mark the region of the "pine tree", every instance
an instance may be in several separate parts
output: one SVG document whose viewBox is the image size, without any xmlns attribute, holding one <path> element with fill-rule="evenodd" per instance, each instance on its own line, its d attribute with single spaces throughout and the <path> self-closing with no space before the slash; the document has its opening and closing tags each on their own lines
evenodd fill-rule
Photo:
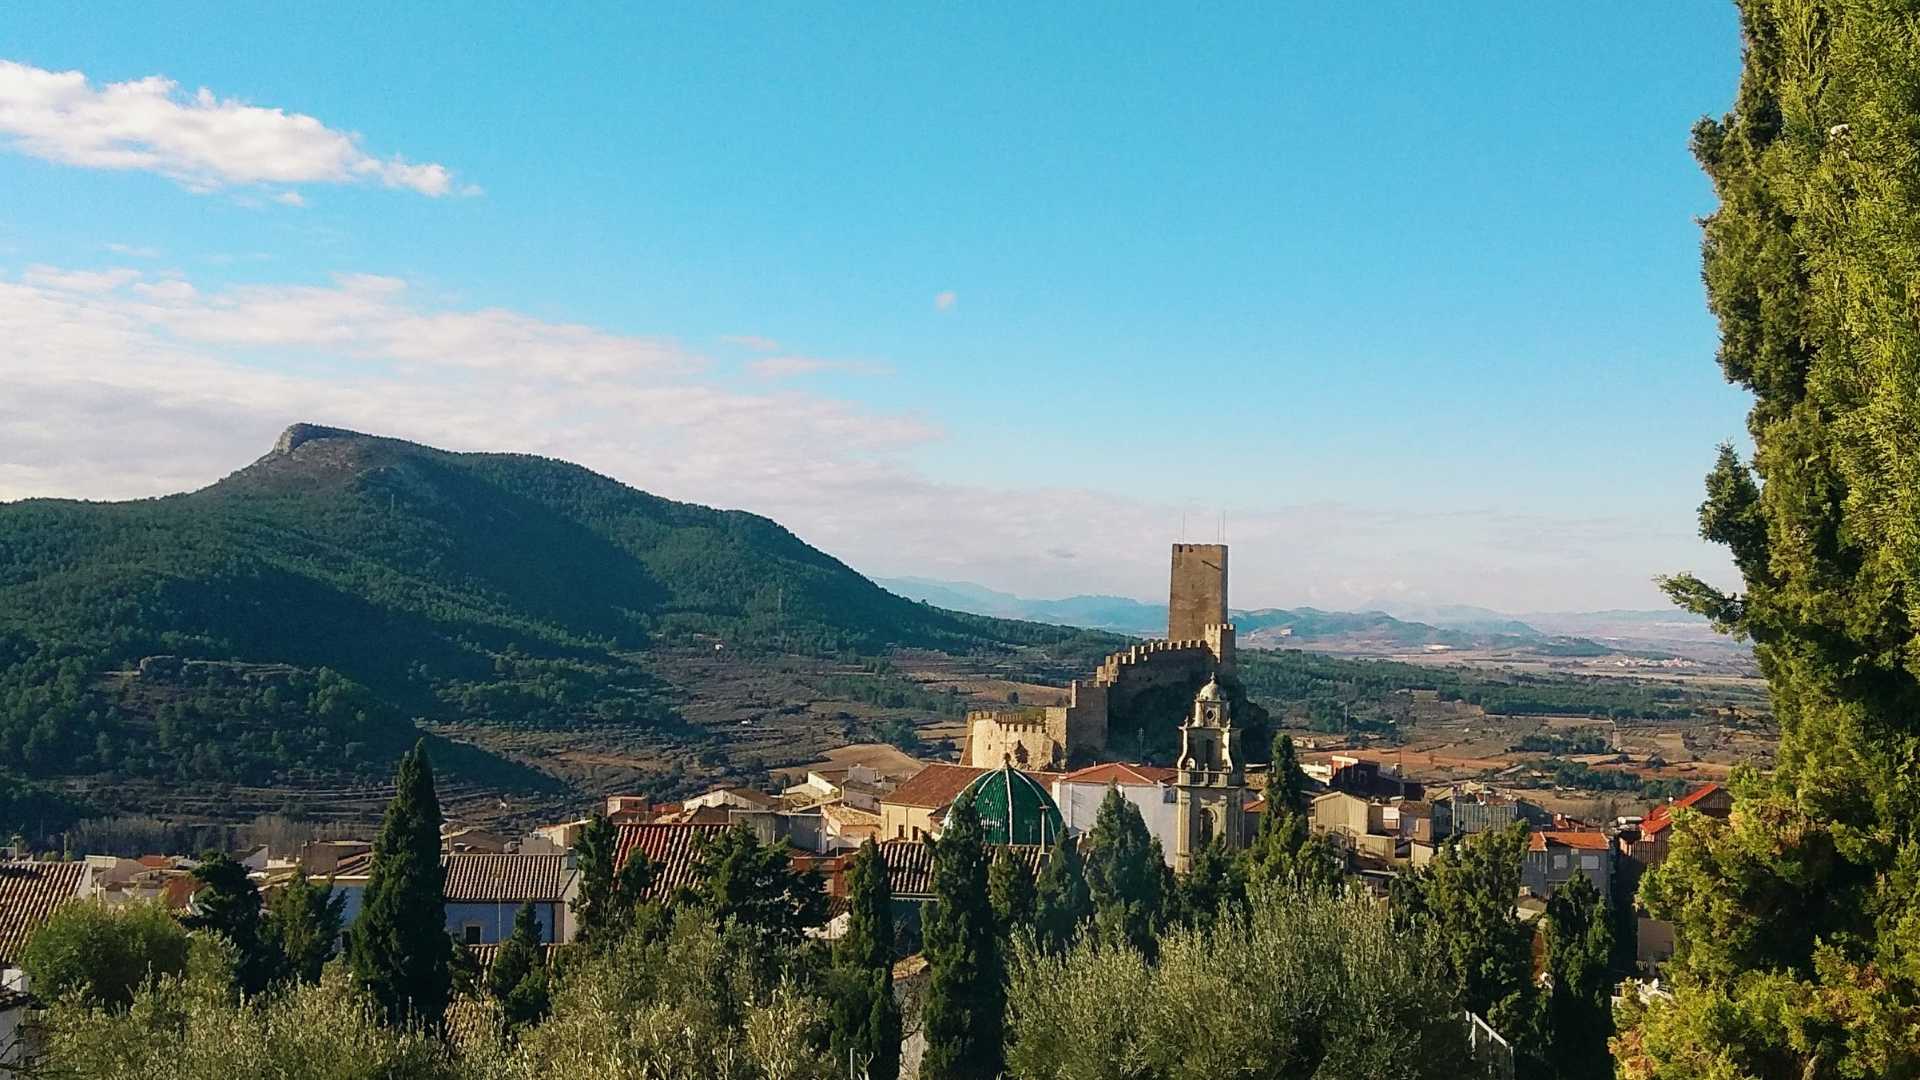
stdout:
<svg viewBox="0 0 1920 1080">
<path fill-rule="evenodd" d="M 1053 848 L 1036 885 L 1034 921 L 1037 941 L 1043 949 L 1058 954 L 1068 950 L 1092 915 L 1092 902 L 1076 840 L 1065 839 Z"/>
<path fill-rule="evenodd" d="M 1033 925 L 1037 896 L 1035 883 L 1022 862 L 1007 849 L 1003 848 L 996 853 L 989 870 L 989 895 L 998 930 L 1004 939 Z"/>
<path fill-rule="evenodd" d="M 688 898 L 709 910 L 717 921 L 728 921 L 765 933 L 784 945 L 798 944 L 806 930 L 820 926 L 826 919 L 827 898 L 817 874 L 795 870 L 785 845 L 762 843 L 746 827 L 736 825 L 705 843 L 693 869 L 698 883 L 688 891 Z"/>
<path fill-rule="evenodd" d="M 1154 956 L 1168 898 L 1165 892 L 1165 861 L 1158 840 L 1149 834 L 1139 810 L 1111 785 L 1087 839 L 1086 877 L 1094 910 L 1094 925 L 1104 941 L 1128 944 L 1150 958 Z"/>
<path fill-rule="evenodd" d="M 331 881 L 324 887 L 315 887 L 303 873 L 296 873 L 268 902 L 267 933 L 275 940 L 284 959 L 288 977 L 307 983 L 318 983 L 324 963 L 331 957 L 341 934 L 346 893 L 335 889 Z"/>
<path fill-rule="evenodd" d="M 1640 896 L 1652 915 L 1675 923 L 1674 1002 L 1655 1005 L 1621 1041 L 1623 1073 L 1675 1077 L 1710 1059 L 1727 1075 L 1920 1075 L 1920 781 L 1920 412 L 1920 332 L 1912 298 L 1920 247 L 1920 188 L 1912 155 L 1920 109 L 1920 43 L 1904 5 L 1804 0 L 1742 0 L 1743 72 L 1731 113 L 1695 124 L 1692 146 L 1720 201 L 1704 224 L 1703 279 L 1720 328 L 1719 362 L 1725 377 L 1751 391 L 1752 466 L 1721 446 L 1700 512 L 1701 536 L 1729 548 L 1744 590 L 1724 593 L 1687 574 L 1665 583 L 1675 600 L 1752 642 L 1782 732 L 1776 772 L 1736 777 L 1734 814 L 1725 824 L 1681 814 L 1666 861 L 1643 879 Z"/>
<path fill-rule="evenodd" d="M 1533 995 L 1531 933 L 1515 912 L 1528 833 L 1525 823 L 1517 823 L 1505 829 L 1482 832 L 1440 849 L 1423 874 L 1424 905 L 1446 968 L 1454 982 L 1456 1007 L 1477 1013 L 1517 1044 L 1529 1044 L 1535 1018 L 1536 1000 Z"/>
<path fill-rule="evenodd" d="M 1244 864 L 1226 847 L 1223 837 L 1215 837 L 1197 854 L 1190 869 L 1179 881 L 1178 906 L 1183 923 L 1204 929 L 1212 926 L 1223 908 L 1241 908 L 1246 902 L 1246 881 Z"/>
<path fill-rule="evenodd" d="M 503 1021 L 510 1030 L 522 1028 L 543 1019 L 548 1010 L 548 986 L 542 944 L 542 932 L 532 904 L 523 904 L 517 913 L 511 934 L 501 946 L 488 973 L 488 991 L 501 1004 Z"/>
<path fill-rule="evenodd" d="M 1584 874 L 1577 874 L 1554 893 L 1547 906 L 1545 927 L 1546 967 L 1551 983 L 1546 1012 L 1547 1057 L 1560 1080 L 1607 1080 L 1614 1075 L 1613 1061 L 1607 1045 L 1612 1032 L 1611 974 L 1612 918 L 1597 888 Z"/>
<path fill-rule="evenodd" d="M 449 938 L 445 929 L 444 870 L 440 855 L 441 814 L 424 739 L 402 758 L 396 777 L 396 793 L 387 808 L 374 845 L 372 864 L 361 913 L 349 937 L 349 963 L 353 978 L 371 994 L 389 1025 L 416 1024 L 435 1032 L 442 1028 L 451 988 Z"/>
<path fill-rule="evenodd" d="M 236 950 L 235 985 L 246 996 L 258 995 L 283 975 L 287 962 L 277 939 L 266 931 L 261 897 L 246 868 L 222 853 L 209 853 L 191 873 L 199 883 L 193 898 L 194 913 L 182 921 L 189 929 L 214 931 L 228 940 Z"/>
<path fill-rule="evenodd" d="M 897 1080 L 902 1032 L 901 1008 L 893 993 L 891 970 L 894 950 L 892 901 L 885 864 L 872 838 L 867 839 L 853 857 L 846 874 L 849 908 L 847 930 L 834 946 L 830 1047 L 835 1064 L 853 1063 L 868 1080 Z"/>
<path fill-rule="evenodd" d="M 929 982 L 920 1013 L 926 1046 L 919 1073 L 920 1080 L 993 1080 L 1002 1070 L 1005 999 L 1001 955 L 988 894 L 988 867 L 978 813 L 969 800 L 956 803 L 941 838 L 934 844 L 933 902 L 924 917 L 925 953 L 929 962 Z"/>
</svg>

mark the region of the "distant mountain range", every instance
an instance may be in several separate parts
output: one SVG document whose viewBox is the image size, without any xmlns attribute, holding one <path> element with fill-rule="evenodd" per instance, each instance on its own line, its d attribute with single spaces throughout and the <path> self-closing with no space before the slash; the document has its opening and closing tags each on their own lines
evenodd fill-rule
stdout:
<svg viewBox="0 0 1920 1080">
<path fill-rule="evenodd" d="M 1715 638 L 1707 621 L 1681 611 L 1617 611 L 1515 615 L 1467 605 L 1395 605 L 1356 612 L 1328 611 L 1312 607 L 1237 609 L 1232 613 L 1242 642 L 1254 646 L 1323 645 L 1395 647 L 1510 648 L 1563 656 L 1602 655 L 1614 652 L 1664 652 L 1663 642 L 1706 642 Z M 1085 595 L 1056 599 L 1032 599 L 970 583 L 918 577 L 876 579 L 876 583 L 893 592 L 940 607 L 1003 618 L 1087 627 L 1140 636 L 1159 636 L 1166 631 L 1166 606 L 1118 596 Z"/>
</svg>

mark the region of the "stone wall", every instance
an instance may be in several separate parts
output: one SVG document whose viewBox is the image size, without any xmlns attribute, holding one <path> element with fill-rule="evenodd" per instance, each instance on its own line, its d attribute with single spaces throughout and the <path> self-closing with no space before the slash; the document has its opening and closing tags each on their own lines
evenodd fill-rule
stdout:
<svg viewBox="0 0 1920 1080">
<path fill-rule="evenodd" d="M 1063 765 L 1067 750 L 1064 742 L 1066 709 L 1054 708 L 1016 712 L 975 711 L 969 714 L 965 764 L 977 768 L 997 768 L 1010 761 L 1018 768 L 1036 770 L 1053 770 Z M 1060 713 L 1059 728 L 1055 726 L 1054 712 Z"/>
</svg>

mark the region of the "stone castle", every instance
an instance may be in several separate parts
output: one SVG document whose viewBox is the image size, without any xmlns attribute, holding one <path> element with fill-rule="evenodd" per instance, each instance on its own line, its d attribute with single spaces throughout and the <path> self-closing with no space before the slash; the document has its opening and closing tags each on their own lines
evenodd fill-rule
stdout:
<svg viewBox="0 0 1920 1080">
<path fill-rule="evenodd" d="M 1234 627 L 1228 619 L 1227 547 L 1223 544 L 1173 544 L 1167 638 L 1139 643 L 1109 655 L 1087 679 L 1071 682 L 1066 705 L 1010 710 L 975 711 L 968 714 L 964 764 L 991 769 L 1006 763 L 1029 769 L 1056 769 L 1098 758 L 1107 748 L 1110 716 L 1124 714 L 1140 694 L 1166 687 L 1191 687 L 1218 677 L 1231 678 L 1234 666 Z"/>
</svg>

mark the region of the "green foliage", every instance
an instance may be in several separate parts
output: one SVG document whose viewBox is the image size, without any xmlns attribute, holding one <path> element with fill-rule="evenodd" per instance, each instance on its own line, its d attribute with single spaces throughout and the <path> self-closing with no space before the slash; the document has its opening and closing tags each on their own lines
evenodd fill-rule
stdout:
<svg viewBox="0 0 1920 1080">
<path fill-rule="evenodd" d="M 1615 1074 L 1608 1044 L 1612 1031 L 1612 981 L 1610 968 L 1613 945 L 1611 915 L 1598 890 L 1585 874 L 1576 874 L 1549 899 L 1545 923 L 1546 969 L 1551 982 L 1545 1017 L 1546 1055 L 1555 1075 L 1563 1080 L 1607 1080 Z"/>
<path fill-rule="evenodd" d="M 1448 1080 L 1471 1075 L 1462 1028 L 1450 1001 L 1450 984 L 1423 932 L 1397 929 L 1384 908 L 1361 895 L 1262 884 L 1253 888 L 1249 911 L 1225 915 L 1208 929 L 1174 929 L 1161 940 L 1157 963 L 1132 949 L 1084 940 L 1062 956 L 1024 945 L 1014 955 L 1010 987 L 1008 1074 L 1021 1080 L 1200 1080 L 1236 1076 L 1297 1080 Z"/>
<path fill-rule="evenodd" d="M 1129 946 L 1151 958 L 1167 907 L 1165 861 L 1159 841 L 1149 833 L 1138 809 L 1111 785 L 1096 815 L 1095 825 L 1086 836 L 1086 879 L 1094 911 L 1094 926 L 1102 941 Z"/>
<path fill-rule="evenodd" d="M 704 843 L 694 867 L 695 885 L 689 886 L 682 899 L 702 907 L 719 923 L 733 922 L 788 946 L 797 944 L 807 930 L 821 925 L 826 919 L 826 898 L 816 873 L 795 870 L 785 844 L 762 842 L 743 825 L 735 825 Z"/>
<path fill-rule="evenodd" d="M 273 949 L 284 959 L 286 976 L 307 983 L 318 983 L 324 965 L 331 956 L 341 935 L 347 893 L 335 889 L 331 881 L 324 887 L 315 887 L 305 875 L 296 873 L 267 901 L 266 934 L 274 943 Z"/>
<path fill-rule="evenodd" d="M 1245 863 L 1228 850 L 1223 837 L 1214 837 L 1196 856 L 1189 870 L 1179 880 L 1174 907 L 1185 924 L 1206 928 L 1212 926 L 1215 920 L 1244 906 L 1248 884 Z"/>
<path fill-rule="evenodd" d="M 284 973 L 288 957 L 281 951 L 279 938 L 266 930 L 261 897 L 246 868 L 222 853 L 209 853 L 191 873 L 199 883 L 193 899 L 194 913 L 183 921 L 189 929 L 210 931 L 221 935 L 236 950 L 235 986 L 243 995 L 257 995 Z"/>
<path fill-rule="evenodd" d="M 1270 778 L 1265 794 L 1268 806 L 1302 814 L 1307 808 L 1307 778 L 1301 767 L 1295 745 L 1290 735 L 1280 733 L 1274 740 L 1271 758 Z"/>
<path fill-rule="evenodd" d="M 1515 746 L 1516 751 L 1541 752 L 1556 755 L 1573 754 L 1577 755 L 1606 753 L 1611 749 L 1607 737 L 1599 731 L 1585 730 L 1571 735 L 1554 733 L 1536 733 L 1525 736 Z"/>
<path fill-rule="evenodd" d="M 441 813 L 425 746 L 421 743 L 402 760 L 396 776 L 396 794 L 388 806 L 374 844 L 371 869 L 361 912 L 349 936 L 349 964 L 356 983 L 368 988 L 387 1023 L 417 1024 L 434 1031 L 441 1028 L 450 996 L 449 948 L 444 916 L 444 871 L 440 856 Z"/>
<path fill-rule="evenodd" d="M 1036 939 L 1042 949 L 1055 953 L 1065 952 L 1080 935 L 1082 928 L 1092 919 L 1093 905 L 1077 840 L 1064 839 L 1053 848 L 1036 884 L 1034 927 Z"/>
<path fill-rule="evenodd" d="M 1032 926 L 1037 902 L 1036 886 L 1025 865 L 1006 848 L 1000 848 L 991 862 L 988 881 L 989 898 L 998 931 L 1003 939 Z"/>
<path fill-rule="evenodd" d="M 579 889 L 570 906 L 577 928 L 575 941 L 584 946 L 599 947 L 618 936 L 619 913 L 615 893 L 615 863 L 617 855 L 618 831 L 604 814 L 594 813 L 584 828 L 574 848 L 575 862 L 579 875 Z M 637 856 L 632 860 L 644 864 L 646 860 Z"/>
<path fill-rule="evenodd" d="M 1531 929 L 1516 916 L 1515 904 L 1520 892 L 1528 829 L 1523 822 L 1505 828 L 1481 832 L 1442 847 L 1416 881 L 1422 892 L 1418 904 L 1443 969 L 1450 981 L 1454 1006 L 1480 1015 L 1519 1046 L 1527 1047 L 1535 1026 L 1537 1003 L 1532 977 Z"/>
<path fill-rule="evenodd" d="M 1246 854 L 1253 875 L 1302 887 L 1335 888 L 1341 880 L 1345 867 L 1345 857 L 1326 837 L 1312 832 L 1305 812 L 1292 812 L 1269 798 L 1256 838 Z"/>
<path fill-rule="evenodd" d="M 183 973 L 188 963 L 188 933 L 159 905 L 144 902 L 113 906 L 87 899 L 62 905 L 30 938 L 18 959 L 36 995 L 46 1000 L 73 1000 L 104 1009 L 123 1009 L 133 1001 L 137 989 L 151 979 Z"/>
<path fill-rule="evenodd" d="M 488 973 L 488 992 L 500 1004 L 502 1018 L 509 1031 L 515 1031 L 537 1022 L 546 1016 L 550 1005 L 548 980 L 540 927 L 532 904 L 523 904 L 517 912 L 512 932 L 500 948 Z"/>
<path fill-rule="evenodd" d="M 1750 467 L 1730 445 L 1719 448 L 1700 513 L 1700 534 L 1729 548 L 1744 588 L 1728 594 L 1686 574 L 1666 582 L 1673 599 L 1752 641 L 1782 729 L 1777 773 L 1739 783 L 1732 822 L 1676 825 L 1672 856 L 1642 883 L 1648 909 L 1676 922 L 1675 1000 L 1648 1008 L 1621 1037 L 1623 1072 L 1642 1077 L 1907 1076 L 1920 1072 L 1920 833 L 1920 633 L 1920 471 L 1911 449 L 1920 442 L 1920 336 L 1911 301 L 1920 236 L 1920 197 L 1912 156 L 1920 103 L 1920 47 L 1905 5 L 1801 0 L 1740 3 L 1745 49 L 1741 83 L 1731 112 L 1695 125 L 1692 145 L 1720 200 L 1704 224 L 1703 275 L 1721 334 L 1719 362 L 1727 378 L 1752 392 Z"/>
<path fill-rule="evenodd" d="M 919 1074 L 921 1080 L 993 1080 L 1001 1073 L 1006 1002 L 1001 951 L 988 896 L 988 864 L 978 814 L 969 800 L 957 801 L 939 840 L 934 843 L 933 887 L 934 901 L 924 917 L 925 954 L 929 962 L 929 982 L 921 1009 L 921 1025 L 927 1043 Z"/>
<path fill-rule="evenodd" d="M 884 863 L 872 838 L 865 840 L 845 871 L 849 909 L 846 931 L 833 948 L 829 1050 L 835 1064 L 851 1062 L 850 1074 L 872 1080 L 898 1080 L 903 1018 L 893 991 L 892 974 L 894 929 L 891 893 Z"/>
</svg>

